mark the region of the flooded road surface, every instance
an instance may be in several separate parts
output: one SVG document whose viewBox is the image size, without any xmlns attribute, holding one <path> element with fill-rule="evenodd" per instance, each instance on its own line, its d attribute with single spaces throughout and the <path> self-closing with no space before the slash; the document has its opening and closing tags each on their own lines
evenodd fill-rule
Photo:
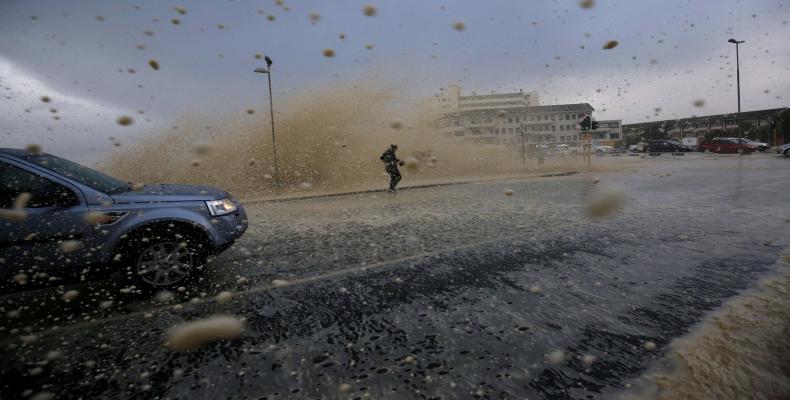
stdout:
<svg viewBox="0 0 790 400">
<path fill-rule="evenodd" d="M 617 397 L 630 390 L 627 384 L 664 356 L 671 340 L 684 335 L 713 310 L 773 271 L 790 239 L 786 177 L 789 160 L 763 155 L 739 158 L 695 155 L 646 162 L 624 158 L 622 172 L 541 179 L 503 181 L 401 191 L 398 195 L 374 194 L 249 205 L 250 229 L 241 242 L 213 261 L 201 281 L 169 296 L 147 296 L 109 282 L 77 286 L 81 297 L 65 304 L 62 287 L 3 297 L 0 388 L 4 399 L 51 393 L 61 398 L 295 398 L 520 398 L 583 399 Z M 244 317 L 247 331 L 235 340 L 209 344 L 185 353 L 166 348 L 167 331 L 177 324 L 214 315 Z M 600 193 L 617 193 L 623 200 L 623 208 L 606 217 L 588 217 L 587 204 Z M 232 298 L 214 299 L 221 290 L 233 292 Z"/>
</svg>

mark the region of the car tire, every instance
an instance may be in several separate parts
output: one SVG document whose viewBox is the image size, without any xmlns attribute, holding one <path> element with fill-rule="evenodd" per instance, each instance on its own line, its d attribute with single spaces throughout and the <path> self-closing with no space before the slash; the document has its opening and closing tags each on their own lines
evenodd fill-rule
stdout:
<svg viewBox="0 0 790 400">
<path fill-rule="evenodd" d="M 186 285 L 198 277 L 205 267 L 208 253 L 203 240 L 194 234 L 178 234 L 171 228 L 156 231 L 148 237 L 139 234 L 129 239 L 123 249 L 125 253 L 126 261 L 122 272 L 124 279 L 140 288 L 163 290 Z"/>
<path fill-rule="evenodd" d="M 786 149 L 783 154 L 787 157 L 790 158 L 790 148 L 788 149 Z"/>
</svg>

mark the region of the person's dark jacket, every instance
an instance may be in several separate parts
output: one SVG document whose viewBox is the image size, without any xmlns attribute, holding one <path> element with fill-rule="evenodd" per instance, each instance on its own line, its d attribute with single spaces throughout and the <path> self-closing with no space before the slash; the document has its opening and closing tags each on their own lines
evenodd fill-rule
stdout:
<svg viewBox="0 0 790 400">
<path fill-rule="evenodd" d="M 385 164 L 385 168 L 397 168 L 397 166 L 400 161 L 397 157 L 393 148 L 389 148 L 382 154 L 380 158 Z"/>
</svg>

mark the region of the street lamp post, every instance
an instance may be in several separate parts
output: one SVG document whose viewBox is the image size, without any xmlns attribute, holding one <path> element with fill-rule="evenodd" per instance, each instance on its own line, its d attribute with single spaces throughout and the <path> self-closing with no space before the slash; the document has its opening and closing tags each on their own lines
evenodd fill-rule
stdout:
<svg viewBox="0 0 790 400">
<path fill-rule="evenodd" d="M 730 43 L 734 43 L 736 46 L 736 74 L 737 90 L 738 112 L 738 132 L 739 150 L 739 154 L 743 154 L 742 147 L 742 142 L 741 138 L 742 134 L 741 129 L 741 118 L 740 113 L 741 113 L 740 90 L 739 63 L 739 45 L 746 41 L 739 41 L 732 38 L 727 41 Z"/>
<path fill-rule="evenodd" d="M 267 56 L 264 57 L 267 64 L 268 69 L 264 68 L 256 68 L 253 72 L 266 74 L 268 79 L 268 86 L 270 102 L 271 131 L 272 135 L 274 170 L 274 174 L 275 184 L 277 188 L 280 188 L 279 172 L 278 170 L 277 155 L 275 135 L 275 129 L 273 107 L 273 101 L 271 79 L 271 70 L 272 60 Z"/>
<path fill-rule="evenodd" d="M 525 126 L 523 122 L 520 124 L 521 142 L 522 163 L 523 164 L 527 163 L 526 162 L 526 158 L 525 137 Z"/>
</svg>

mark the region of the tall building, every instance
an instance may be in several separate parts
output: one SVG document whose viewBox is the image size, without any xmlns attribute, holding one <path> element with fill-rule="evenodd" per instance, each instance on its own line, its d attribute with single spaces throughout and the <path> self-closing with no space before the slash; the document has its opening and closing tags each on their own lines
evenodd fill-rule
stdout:
<svg viewBox="0 0 790 400">
<path fill-rule="evenodd" d="M 579 103 L 577 104 L 485 108 L 443 113 L 442 117 L 434 121 L 434 128 L 444 135 L 460 140 L 486 144 L 521 144 L 522 134 L 526 143 L 559 143 L 578 144 L 580 140 L 580 133 L 578 123 L 585 115 L 590 114 L 595 110 L 589 103 Z"/>
<path fill-rule="evenodd" d="M 533 106 L 539 106 L 538 93 L 534 91 L 530 92 L 524 92 L 523 89 L 518 92 L 512 93 L 497 93 L 493 91 L 489 94 L 478 94 L 473 92 L 471 95 L 462 95 L 461 87 L 456 85 L 450 85 L 439 93 L 436 97 L 438 111 L 442 113 L 492 109 L 497 110 Z"/>
</svg>

